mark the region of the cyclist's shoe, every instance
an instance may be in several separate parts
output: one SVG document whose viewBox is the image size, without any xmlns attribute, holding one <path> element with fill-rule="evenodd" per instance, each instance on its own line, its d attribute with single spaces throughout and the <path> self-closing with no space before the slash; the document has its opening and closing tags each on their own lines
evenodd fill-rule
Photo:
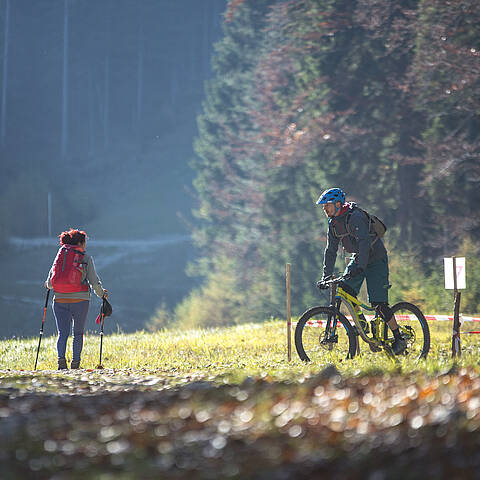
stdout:
<svg viewBox="0 0 480 480">
<path fill-rule="evenodd" d="M 392 344 L 392 349 L 395 355 L 399 355 L 405 352 L 407 345 L 406 340 L 402 337 L 400 338 L 395 340 Z"/>
</svg>

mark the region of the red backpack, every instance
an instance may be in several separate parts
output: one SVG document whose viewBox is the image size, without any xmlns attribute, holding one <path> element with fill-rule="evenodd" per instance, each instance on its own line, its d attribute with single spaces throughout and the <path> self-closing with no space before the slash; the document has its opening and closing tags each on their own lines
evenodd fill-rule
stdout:
<svg viewBox="0 0 480 480">
<path fill-rule="evenodd" d="M 61 293 L 87 292 L 90 289 L 86 280 L 82 283 L 82 276 L 86 263 L 83 261 L 85 253 L 75 249 L 76 245 L 62 245 L 58 252 L 53 265 L 53 272 L 51 280 L 52 285 L 55 291 Z"/>
</svg>

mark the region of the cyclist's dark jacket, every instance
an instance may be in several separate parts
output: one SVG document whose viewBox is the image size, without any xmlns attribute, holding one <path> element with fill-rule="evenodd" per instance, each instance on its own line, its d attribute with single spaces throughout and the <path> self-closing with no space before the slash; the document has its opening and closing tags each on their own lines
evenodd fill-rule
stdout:
<svg viewBox="0 0 480 480">
<path fill-rule="evenodd" d="M 356 264 L 365 271 L 367 265 L 387 256 L 387 252 L 381 239 L 378 238 L 369 232 L 369 222 L 367 216 L 358 209 L 354 208 L 356 204 L 352 202 L 347 204 L 348 208 L 341 214 L 330 219 L 327 238 L 327 244 L 325 250 L 324 259 L 323 276 L 326 277 L 332 275 L 335 264 L 340 239 L 344 249 L 348 252 L 354 254 Z M 349 228 L 347 231 L 346 221 L 348 216 L 349 222 Z M 348 232 L 352 232 L 351 236 Z"/>
</svg>

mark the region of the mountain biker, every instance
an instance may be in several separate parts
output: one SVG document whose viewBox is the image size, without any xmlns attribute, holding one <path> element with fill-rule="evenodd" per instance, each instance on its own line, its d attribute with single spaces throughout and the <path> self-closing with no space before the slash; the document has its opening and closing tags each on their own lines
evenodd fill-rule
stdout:
<svg viewBox="0 0 480 480">
<path fill-rule="evenodd" d="M 316 284 L 320 288 L 325 289 L 329 287 L 325 282 L 332 276 L 340 240 L 344 249 L 353 255 L 344 272 L 344 285 L 347 292 L 357 297 L 364 279 L 366 278 L 369 301 L 392 330 L 394 337 L 392 349 L 397 356 L 406 350 L 406 342 L 401 335 L 398 324 L 388 303 L 389 273 L 387 252 L 383 242 L 377 235 L 369 231 L 369 219 L 354 203 L 345 201 L 345 194 L 340 188 L 330 188 L 323 192 L 315 204 L 323 206 L 324 213 L 328 218 L 328 227 L 327 244 L 325 249 L 322 279 Z M 364 321 L 363 325 L 368 329 L 368 324 Z"/>
<path fill-rule="evenodd" d="M 79 369 L 83 344 L 83 335 L 89 307 L 90 293 L 89 285 L 99 298 L 108 298 L 108 291 L 103 288 L 95 270 L 93 258 L 85 253 L 87 236 L 85 232 L 77 229 L 71 229 L 60 234 L 60 248 L 56 258 L 50 270 L 45 284 L 46 288 L 54 289 L 53 310 L 56 321 L 58 334 L 57 344 L 58 370 L 68 369 L 65 356 L 67 341 L 73 319 L 73 351 L 71 365 L 71 369 Z M 78 284 L 63 289 L 55 281 L 56 266 L 62 250 L 69 251 L 71 255 L 78 255 L 78 262 L 72 265 L 79 271 L 78 278 Z M 68 263 L 62 259 L 63 268 Z"/>
</svg>

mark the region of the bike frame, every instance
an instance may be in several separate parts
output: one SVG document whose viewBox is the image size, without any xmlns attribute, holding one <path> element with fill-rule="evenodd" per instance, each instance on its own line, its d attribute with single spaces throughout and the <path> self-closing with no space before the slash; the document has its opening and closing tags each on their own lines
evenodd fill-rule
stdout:
<svg viewBox="0 0 480 480">
<path fill-rule="evenodd" d="M 375 312 L 375 308 L 369 306 L 360 301 L 359 299 L 349 294 L 339 285 L 335 284 L 331 284 L 331 288 L 330 307 L 334 309 L 335 312 L 340 312 L 340 302 L 342 302 L 347 308 L 360 337 L 367 343 L 376 347 L 382 347 L 390 357 L 390 353 L 385 348 L 385 342 L 384 329 L 380 327 L 381 321 L 383 322 L 378 315 L 374 316 L 376 331 L 375 336 L 369 337 L 361 326 L 359 314 L 355 308 L 356 306 L 365 311 Z M 333 319 L 333 326 L 332 323 L 332 319 L 328 319 L 325 331 L 327 337 L 335 335 L 337 325 L 336 314 Z M 359 353 L 359 342 L 357 342 L 357 350 Z"/>
</svg>

